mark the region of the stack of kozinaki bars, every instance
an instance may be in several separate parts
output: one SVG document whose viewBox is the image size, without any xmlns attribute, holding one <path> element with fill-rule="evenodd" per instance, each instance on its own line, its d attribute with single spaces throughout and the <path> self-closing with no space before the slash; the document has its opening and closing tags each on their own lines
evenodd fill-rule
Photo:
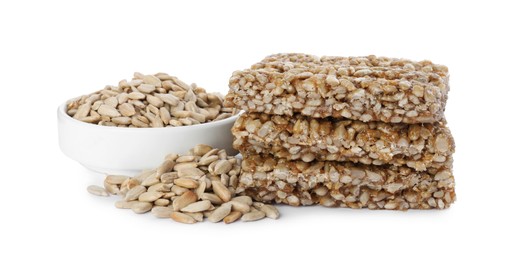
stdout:
<svg viewBox="0 0 507 260">
<path fill-rule="evenodd" d="M 372 56 L 362 57 L 319 57 L 301 54 L 278 54 L 269 56 L 249 69 L 234 72 L 230 80 L 230 91 L 226 98 L 226 106 L 233 106 L 246 111 L 236 122 L 232 130 L 235 137 L 234 145 L 243 155 L 242 172 L 239 190 L 261 201 L 283 203 L 295 206 L 317 203 L 326 206 L 358 208 L 406 210 L 410 208 L 414 209 L 447 208 L 455 200 L 454 183 L 452 168 L 454 141 L 445 123 L 444 112 L 449 87 L 448 82 L 449 76 L 447 67 L 426 61 L 418 62 L 407 60 Z"/>
</svg>

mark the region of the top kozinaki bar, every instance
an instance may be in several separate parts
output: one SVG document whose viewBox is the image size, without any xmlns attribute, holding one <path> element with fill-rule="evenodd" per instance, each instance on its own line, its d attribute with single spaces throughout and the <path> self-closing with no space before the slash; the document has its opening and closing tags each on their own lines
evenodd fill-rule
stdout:
<svg viewBox="0 0 507 260">
<path fill-rule="evenodd" d="M 297 113 L 316 118 L 333 117 L 364 121 L 380 121 L 390 123 L 431 123 L 443 120 L 449 85 L 448 67 L 427 61 L 416 62 L 408 60 L 373 56 L 359 57 L 333 57 L 329 56 L 319 57 L 303 54 L 276 54 L 267 57 L 249 69 L 234 72 L 229 82 L 230 90 L 226 98 L 225 105 L 252 112 L 290 116 Z"/>
</svg>

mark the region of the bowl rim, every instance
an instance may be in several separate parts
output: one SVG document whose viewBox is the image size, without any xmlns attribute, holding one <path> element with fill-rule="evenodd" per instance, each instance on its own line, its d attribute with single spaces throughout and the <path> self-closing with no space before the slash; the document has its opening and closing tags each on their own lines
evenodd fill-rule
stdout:
<svg viewBox="0 0 507 260">
<path fill-rule="evenodd" d="M 153 132 L 160 131 L 158 132 L 166 131 L 189 130 L 194 130 L 206 128 L 210 127 L 221 126 L 228 124 L 235 121 L 244 111 L 239 111 L 239 113 L 230 117 L 221 120 L 204 123 L 200 124 L 183 126 L 171 127 L 159 127 L 155 128 L 151 127 L 145 128 L 137 128 L 121 127 L 105 126 L 89 123 L 84 122 L 76 119 L 67 114 L 67 106 L 68 102 L 65 102 L 58 107 L 58 119 L 83 127 L 89 127 L 93 129 L 100 129 L 106 131 L 125 131 L 132 132 L 136 131 L 139 132 L 148 131 Z"/>
</svg>

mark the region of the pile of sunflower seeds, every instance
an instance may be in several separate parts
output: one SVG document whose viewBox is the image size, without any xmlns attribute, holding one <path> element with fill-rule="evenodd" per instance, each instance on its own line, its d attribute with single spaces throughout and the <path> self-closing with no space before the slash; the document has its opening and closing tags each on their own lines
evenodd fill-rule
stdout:
<svg viewBox="0 0 507 260">
<path fill-rule="evenodd" d="M 164 73 L 159 73 L 152 75 L 146 75 L 136 72 L 132 80 L 121 80 L 117 86 L 107 86 L 102 90 L 71 100 L 67 105 L 67 113 L 74 118 L 84 122 L 107 126 L 126 127 L 136 127 L 141 128 L 192 125 L 225 119 L 237 113 L 236 108 L 223 108 L 223 96 L 219 93 L 207 93 L 205 89 L 198 86 L 194 83 L 189 85 L 175 77 Z"/>
<path fill-rule="evenodd" d="M 239 159 L 232 156 L 228 156 L 224 150 L 215 149 L 210 146 L 200 144 L 191 149 L 187 155 L 168 154 L 164 161 L 158 168 L 145 171 L 134 177 L 130 177 L 122 175 L 107 175 L 102 186 L 92 185 L 87 188 L 89 193 L 100 196 L 118 195 L 124 198 L 115 203 L 116 208 L 129 209 L 139 214 L 151 211 L 153 215 L 159 218 L 169 218 L 181 223 L 191 224 L 203 221 L 205 217 L 210 221 L 216 223 L 222 221 L 227 224 L 234 222 L 240 219 L 244 221 L 256 221 L 266 217 L 274 219 L 279 218 L 280 214 L 275 206 L 253 201 L 251 197 L 243 195 L 236 197 L 236 190 L 238 183 L 238 178 L 241 169 Z"/>
</svg>

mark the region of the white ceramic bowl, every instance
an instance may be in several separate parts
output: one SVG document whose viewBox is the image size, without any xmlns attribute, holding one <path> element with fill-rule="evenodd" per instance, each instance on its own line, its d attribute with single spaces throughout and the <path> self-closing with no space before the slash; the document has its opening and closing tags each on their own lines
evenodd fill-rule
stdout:
<svg viewBox="0 0 507 260">
<path fill-rule="evenodd" d="M 90 169 L 98 172 L 111 174 L 115 173 L 133 175 L 138 174 L 141 170 L 155 168 L 162 162 L 165 155 L 169 153 L 186 153 L 189 149 L 198 144 L 208 144 L 214 147 L 224 149 L 232 156 L 238 153 L 232 147 L 233 138 L 230 131 L 238 115 L 220 121 L 188 126 L 157 128 L 124 128 L 103 126 L 82 122 L 71 117 L 66 112 L 66 103 L 59 107 L 57 112 L 58 120 L 59 142 L 60 148 L 64 154 Z"/>
</svg>

